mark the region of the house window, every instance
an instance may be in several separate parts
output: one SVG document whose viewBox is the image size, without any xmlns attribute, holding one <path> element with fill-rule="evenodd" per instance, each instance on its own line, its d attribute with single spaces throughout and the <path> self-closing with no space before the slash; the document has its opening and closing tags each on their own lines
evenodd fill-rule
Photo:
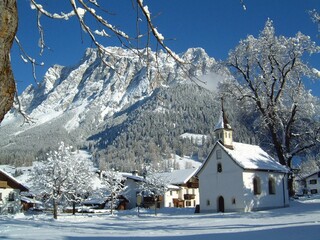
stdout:
<svg viewBox="0 0 320 240">
<path fill-rule="evenodd" d="M 232 204 L 235 205 L 236 203 L 236 199 L 234 198 L 232 198 Z"/>
<path fill-rule="evenodd" d="M 186 201 L 186 206 L 189 207 L 191 206 L 191 201 Z"/>
<path fill-rule="evenodd" d="M 275 179 L 273 178 L 269 178 L 268 182 L 269 194 L 273 195 L 277 193 L 276 192 Z"/>
<path fill-rule="evenodd" d="M 254 177 L 253 182 L 253 190 L 255 195 L 260 195 L 261 193 L 261 182 L 259 177 Z"/>
<path fill-rule="evenodd" d="M 14 201 L 15 199 L 14 192 L 10 192 L 9 194 L 8 201 Z"/>
<path fill-rule="evenodd" d="M 210 200 L 207 200 L 207 206 L 210 206 L 211 205 Z"/>
<path fill-rule="evenodd" d="M 0 193 L 0 201 L 2 201 L 2 193 Z"/>
<path fill-rule="evenodd" d="M 311 189 L 310 192 L 312 194 L 317 194 L 318 193 L 317 189 Z"/>
<path fill-rule="evenodd" d="M 14 208 L 12 207 L 8 207 L 8 212 L 9 214 L 13 214 L 14 212 Z"/>
<path fill-rule="evenodd" d="M 309 181 L 309 184 L 317 184 L 317 180 L 315 179 L 313 179 Z"/>
<path fill-rule="evenodd" d="M 216 152 L 216 157 L 217 159 L 221 159 L 222 155 L 221 157 L 221 149 L 218 149 Z"/>
<path fill-rule="evenodd" d="M 173 194 L 172 190 L 171 192 L 170 190 L 170 196 L 174 195 Z"/>
<path fill-rule="evenodd" d="M 222 165 L 223 164 L 219 163 L 217 165 L 217 172 L 220 173 L 222 172 Z"/>
</svg>

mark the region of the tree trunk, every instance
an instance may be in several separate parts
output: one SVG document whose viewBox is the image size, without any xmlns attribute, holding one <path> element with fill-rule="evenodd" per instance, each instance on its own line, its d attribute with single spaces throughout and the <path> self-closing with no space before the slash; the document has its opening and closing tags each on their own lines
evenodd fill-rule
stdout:
<svg viewBox="0 0 320 240">
<path fill-rule="evenodd" d="M 114 197 L 112 192 L 111 195 L 111 206 L 110 204 L 111 211 L 111 215 L 113 215 L 113 207 Z"/>
<path fill-rule="evenodd" d="M 56 199 L 53 198 L 53 215 L 54 219 L 57 219 L 57 203 Z"/>
<path fill-rule="evenodd" d="M 76 212 L 76 204 L 75 199 L 72 203 L 73 206 L 72 213 L 74 216 Z"/>
<path fill-rule="evenodd" d="M 1 123 L 5 115 L 12 107 L 16 90 L 15 82 L 11 67 L 10 56 L 10 52 L 13 41 L 17 31 L 18 23 L 18 16 L 16 0 L 1 0 L 0 3 L 0 123 Z"/>
</svg>

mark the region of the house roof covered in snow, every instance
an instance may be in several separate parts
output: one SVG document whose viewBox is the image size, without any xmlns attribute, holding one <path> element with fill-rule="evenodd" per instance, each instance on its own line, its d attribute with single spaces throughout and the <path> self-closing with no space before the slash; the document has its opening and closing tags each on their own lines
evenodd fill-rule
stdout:
<svg viewBox="0 0 320 240">
<path fill-rule="evenodd" d="M 243 143 L 233 142 L 233 149 L 228 148 L 224 146 L 218 140 L 213 148 L 213 149 L 197 173 L 198 174 L 205 165 L 208 160 L 211 156 L 213 151 L 217 145 L 221 147 L 230 157 L 235 163 L 245 170 L 267 171 L 287 173 L 289 171 L 287 167 L 282 165 L 273 158 L 260 147 L 261 146 L 248 144 Z"/>
<path fill-rule="evenodd" d="M 44 204 L 42 202 L 35 199 L 30 198 L 25 196 L 22 196 L 21 199 L 21 201 L 23 201 L 27 203 L 29 203 L 41 205 Z"/>
<path fill-rule="evenodd" d="M 144 181 L 144 177 L 142 176 L 137 175 L 130 173 L 122 173 L 122 175 L 123 177 L 131 179 L 135 181 L 140 182 Z"/>
<path fill-rule="evenodd" d="M 29 189 L 25 186 L 12 176 L 6 172 L 4 170 L 0 169 L 0 181 L 6 181 L 8 185 L 12 188 L 16 189 L 20 189 L 20 191 L 29 191 Z"/>
<path fill-rule="evenodd" d="M 320 179 L 320 170 L 317 170 L 313 172 L 305 175 L 300 178 L 303 180 L 304 180 L 310 177 L 314 177 L 314 175 L 317 175 Z"/>
<path fill-rule="evenodd" d="M 190 178 L 194 176 L 198 169 L 199 168 L 192 168 L 190 169 L 172 170 L 172 171 L 160 173 L 161 177 L 168 179 L 168 180 L 171 184 L 176 185 L 184 184 L 188 182 Z"/>
<path fill-rule="evenodd" d="M 172 185 L 177 185 L 184 184 L 188 182 L 190 178 L 194 176 L 198 169 L 199 168 L 189 168 L 191 169 L 172 170 L 167 172 L 155 173 L 155 174 L 164 179 L 167 179 L 169 183 L 170 183 L 169 188 L 175 188 L 177 187 Z M 136 175 L 133 175 L 129 173 L 123 173 L 123 176 L 127 178 L 129 178 L 135 181 L 144 181 L 144 177 Z"/>
</svg>

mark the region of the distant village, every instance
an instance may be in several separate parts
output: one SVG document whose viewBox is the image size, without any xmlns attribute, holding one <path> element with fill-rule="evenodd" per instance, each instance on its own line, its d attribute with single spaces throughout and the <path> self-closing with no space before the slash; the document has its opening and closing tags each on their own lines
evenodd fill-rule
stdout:
<svg viewBox="0 0 320 240">
<path fill-rule="evenodd" d="M 171 169 L 166 172 L 160 172 L 154 173 L 152 182 L 149 175 L 139 175 L 137 171 L 130 173 L 117 173 L 121 179 L 113 192 L 105 196 L 93 196 L 89 194 L 87 198 L 77 202 L 72 210 L 71 206 L 62 208 L 63 212 L 98 212 L 104 210 L 125 210 L 139 207 L 146 208 L 194 208 L 195 213 L 224 212 L 244 212 L 286 207 L 290 206 L 290 201 L 288 185 L 288 180 L 294 176 L 287 167 L 280 164 L 257 145 L 246 144 L 233 141 L 233 132 L 237 130 L 232 128 L 222 108 L 220 119 L 215 128 L 216 141 L 209 155 L 199 168 L 193 168 L 177 170 Z M 45 203 L 45 199 L 39 197 L 30 189 L 4 170 L 0 169 L 0 214 L 14 214 L 20 212 L 48 211 L 52 209 Z M 309 175 L 295 180 L 295 197 L 307 194 L 317 194 L 320 190 L 320 170 Z M 102 178 L 106 177 L 97 171 L 96 178 Z M 119 192 L 120 187 L 126 191 Z"/>
</svg>

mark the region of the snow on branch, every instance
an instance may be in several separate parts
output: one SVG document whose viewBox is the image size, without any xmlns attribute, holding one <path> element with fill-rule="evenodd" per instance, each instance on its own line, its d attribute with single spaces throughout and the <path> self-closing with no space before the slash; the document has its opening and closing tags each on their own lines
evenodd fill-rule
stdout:
<svg viewBox="0 0 320 240">
<path fill-rule="evenodd" d="M 164 43 L 164 38 L 162 34 L 158 32 L 157 28 L 154 26 L 152 21 L 150 12 L 147 6 L 143 5 L 143 0 L 137 0 L 138 5 L 142 11 L 147 21 L 149 28 L 154 36 L 158 42 L 167 53 L 175 60 L 180 63 L 184 63 L 184 61 L 167 46 Z"/>
<path fill-rule="evenodd" d="M 318 30 L 320 33 L 320 16 L 319 12 L 316 11 L 316 9 L 312 9 L 314 10 L 309 11 L 309 13 L 313 22 L 318 24 Z"/>
</svg>

